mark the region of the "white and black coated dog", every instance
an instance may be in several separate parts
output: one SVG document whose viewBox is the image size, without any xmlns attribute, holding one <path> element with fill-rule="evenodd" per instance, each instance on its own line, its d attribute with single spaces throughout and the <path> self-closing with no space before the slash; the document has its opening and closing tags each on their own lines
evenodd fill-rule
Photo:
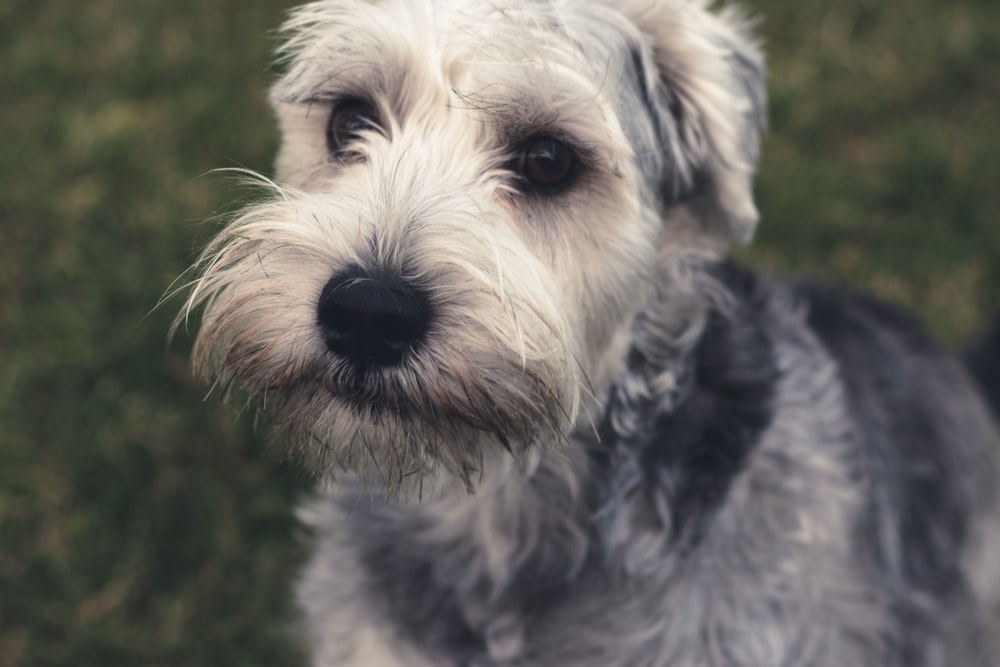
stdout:
<svg viewBox="0 0 1000 667">
<path fill-rule="evenodd" d="M 873 299 L 833 288 L 761 277 L 726 260 L 727 247 L 750 240 L 758 219 L 751 188 L 765 112 L 764 62 L 745 16 L 731 7 L 713 11 L 704 0 L 320 0 L 295 11 L 286 26 L 285 70 L 270 96 L 284 134 L 274 182 L 260 177 L 270 196 L 242 210 L 205 250 L 183 316 L 204 311 L 194 353 L 197 372 L 228 395 L 249 396 L 326 481 L 302 514 L 315 531 L 316 549 L 296 589 L 315 666 L 330 667 L 988 667 L 1000 664 L 1000 436 L 988 402 L 1000 396 L 1000 332 L 977 349 L 978 384 L 905 315 Z"/>
</svg>

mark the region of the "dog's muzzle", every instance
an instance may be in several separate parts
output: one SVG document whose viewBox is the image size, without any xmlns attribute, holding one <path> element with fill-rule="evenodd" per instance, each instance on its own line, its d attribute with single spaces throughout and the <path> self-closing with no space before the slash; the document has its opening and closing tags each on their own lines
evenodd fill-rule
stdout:
<svg viewBox="0 0 1000 667">
<path fill-rule="evenodd" d="M 360 367 L 397 365 L 424 341 L 430 322 L 431 310 L 429 300 L 421 290 L 399 278 L 365 275 L 352 271 L 337 274 L 325 285 L 318 303 L 318 320 L 327 348 L 332 352 Z"/>
</svg>

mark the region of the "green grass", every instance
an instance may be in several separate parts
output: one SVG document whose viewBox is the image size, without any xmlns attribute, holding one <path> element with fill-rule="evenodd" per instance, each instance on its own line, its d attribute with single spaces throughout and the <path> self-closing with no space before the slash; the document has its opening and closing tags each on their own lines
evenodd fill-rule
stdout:
<svg viewBox="0 0 1000 667">
<path fill-rule="evenodd" d="M 876 292 L 915 308 L 946 340 L 957 341 L 973 332 L 987 313 L 1000 306 L 1000 117 L 1000 4 L 986 2 L 902 1 L 789 2 L 770 0 L 761 6 L 770 59 L 771 130 L 765 143 L 758 193 L 764 223 L 750 256 L 761 264 L 787 271 L 821 274 Z"/>
<path fill-rule="evenodd" d="M 178 302 L 153 310 L 158 300 L 212 232 L 202 221 L 232 207 L 242 193 L 208 171 L 232 165 L 267 170 L 277 140 L 264 99 L 274 29 L 288 1 L 10 0 L 0 6 L 0 124 L 4 136 L 0 165 L 0 666 L 300 665 L 301 658 L 289 636 L 289 582 L 302 555 L 290 509 L 309 487 L 308 475 L 283 460 L 282 448 L 204 392 L 189 376 L 185 334 L 168 348 L 164 339 Z M 822 275 L 870 289 L 914 307 L 947 340 L 969 336 L 1000 303 L 1000 5 L 991 1 L 762 0 L 754 5 L 768 43 L 772 110 L 758 190 L 763 219 L 757 245 L 740 254 L 766 268 Z"/>
</svg>

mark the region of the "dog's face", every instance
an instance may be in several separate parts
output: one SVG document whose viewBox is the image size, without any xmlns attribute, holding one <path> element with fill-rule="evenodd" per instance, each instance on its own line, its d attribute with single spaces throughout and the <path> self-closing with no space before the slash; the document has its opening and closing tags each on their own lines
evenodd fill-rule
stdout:
<svg viewBox="0 0 1000 667">
<path fill-rule="evenodd" d="M 390 488 L 418 478 L 431 461 L 468 482 L 492 453 L 560 443 L 584 407 L 597 403 L 623 362 L 631 320 L 647 298 L 664 257 L 684 255 L 671 245 L 710 247 L 748 236 L 756 219 L 749 188 L 763 106 L 761 57 L 735 15 L 712 16 L 701 3 L 664 0 L 630 2 L 427 0 L 327 0 L 302 7 L 287 24 L 287 69 L 270 96 L 284 133 L 271 200 L 245 209 L 207 249 L 187 309 L 206 305 L 195 352 L 197 368 L 210 380 L 248 392 L 322 468 L 343 467 L 378 476 Z"/>
</svg>

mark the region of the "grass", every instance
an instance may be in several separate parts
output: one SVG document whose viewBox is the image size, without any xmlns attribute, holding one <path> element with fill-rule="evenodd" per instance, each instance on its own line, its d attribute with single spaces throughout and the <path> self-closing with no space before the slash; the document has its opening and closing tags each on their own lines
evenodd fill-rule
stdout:
<svg viewBox="0 0 1000 667">
<path fill-rule="evenodd" d="M 212 232 L 202 221 L 230 209 L 242 194 L 209 170 L 239 165 L 267 171 L 277 140 L 265 102 L 270 50 L 287 1 L 103 0 L 9 0 L 0 7 L 0 125 L 5 131 L 0 157 L 0 583 L 0 664 L 13 667 L 301 664 L 289 634 L 288 584 L 302 556 L 291 511 L 311 481 L 245 418 L 205 396 L 188 371 L 187 335 L 168 347 L 164 340 L 177 303 L 153 307 Z M 912 306 L 946 339 L 955 343 L 971 334 L 1000 303 L 1000 146 L 1000 5 L 986 0 L 805 1 L 761 0 L 751 8 L 762 15 L 770 62 L 771 130 L 766 140 L 757 194 L 764 217 L 757 243 L 740 255 L 773 270 L 816 273 L 868 289 Z"/>
</svg>

